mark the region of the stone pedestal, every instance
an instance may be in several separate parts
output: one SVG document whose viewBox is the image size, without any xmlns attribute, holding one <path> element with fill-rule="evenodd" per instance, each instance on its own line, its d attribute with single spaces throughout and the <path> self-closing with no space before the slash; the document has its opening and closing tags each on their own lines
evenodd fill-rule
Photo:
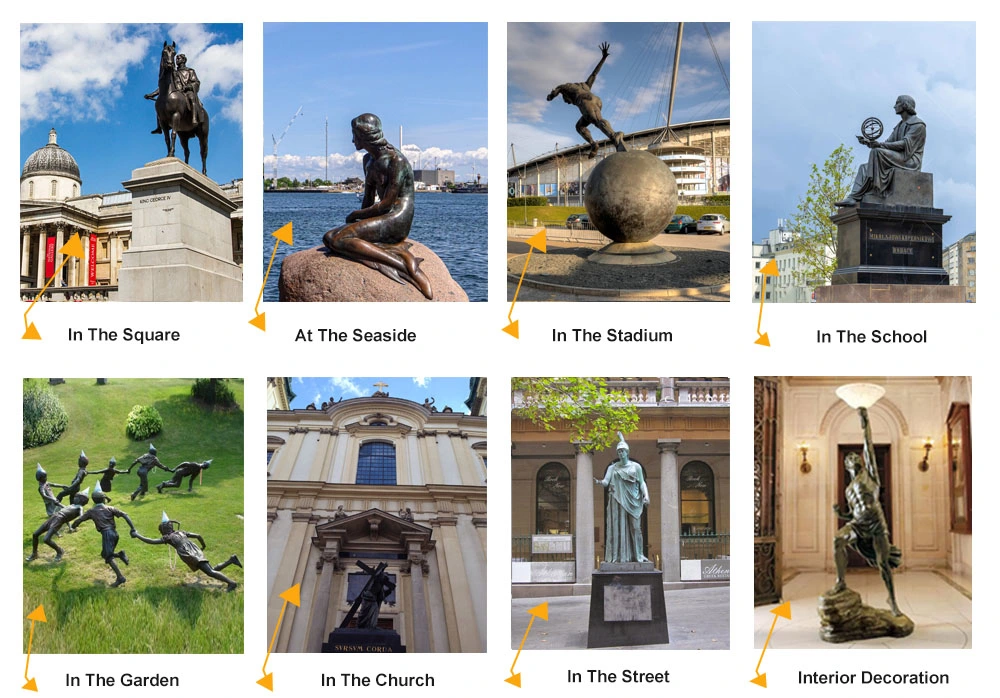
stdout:
<svg viewBox="0 0 1000 698">
<path fill-rule="evenodd" d="M 217 184 L 176 158 L 163 158 L 133 171 L 131 180 L 122 183 L 132 194 L 132 234 L 130 248 L 122 254 L 122 265 L 119 275 L 119 301 L 242 301 L 242 268 L 234 262 L 231 214 L 238 207 L 227 198 Z"/>
<path fill-rule="evenodd" d="M 642 242 L 640 243 L 612 243 L 587 257 L 588 262 L 601 264 L 624 265 L 649 265 L 664 264 L 676 260 L 676 255 L 651 242 Z"/>
<path fill-rule="evenodd" d="M 832 277 L 832 285 L 873 284 L 948 286 L 948 273 L 943 269 L 942 244 L 942 226 L 952 218 L 940 209 L 933 208 L 933 183 L 931 173 L 898 170 L 894 173 L 892 187 L 884 199 L 868 193 L 857 206 L 843 208 L 829 219 L 838 226 L 837 268 Z"/>
<path fill-rule="evenodd" d="M 941 285 L 867 284 L 843 284 L 834 286 L 823 286 L 815 288 L 815 295 L 817 303 L 965 303 L 966 287 Z"/>
<path fill-rule="evenodd" d="M 386 653 L 405 652 L 405 646 L 401 644 L 401 638 L 396 630 L 337 628 L 330 633 L 327 642 L 322 645 L 322 653 Z"/>
<path fill-rule="evenodd" d="M 824 594 L 819 599 L 818 610 L 821 622 L 820 636 L 822 640 L 833 643 L 837 643 L 884 637 L 906 637 L 914 631 L 914 623 L 906 615 L 895 616 L 888 609 L 876 609 L 863 604 L 858 593 L 850 589 L 845 589 L 841 591 Z"/>
<path fill-rule="evenodd" d="M 411 283 L 401 284 L 360 263 L 337 256 L 322 246 L 290 254 L 283 259 L 279 279 L 279 300 L 285 302 L 427 302 L 426 297 Z M 450 274 L 444 263 L 435 253 L 420 243 L 410 240 L 410 253 L 424 261 L 419 266 L 430 282 L 434 301 L 468 302 L 468 296 Z"/>
<path fill-rule="evenodd" d="M 669 642 L 668 628 L 664 597 L 662 572 L 655 569 L 652 562 L 642 563 L 602 563 L 599 570 L 592 574 L 588 641 L 587 648 L 664 644 Z"/>
</svg>

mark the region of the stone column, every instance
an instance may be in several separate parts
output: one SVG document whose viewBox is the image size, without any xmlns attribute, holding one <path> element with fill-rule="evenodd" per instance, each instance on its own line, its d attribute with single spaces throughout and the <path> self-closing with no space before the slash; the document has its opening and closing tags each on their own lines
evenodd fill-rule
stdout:
<svg viewBox="0 0 1000 698">
<path fill-rule="evenodd" d="M 80 280 L 80 286 L 89 286 L 90 251 L 89 234 L 81 233 L 81 240 L 83 247 L 83 251 L 84 255 L 81 261 L 82 267 L 82 277 Z"/>
<path fill-rule="evenodd" d="M 22 227 L 21 230 L 22 250 L 21 263 L 21 276 L 27 276 L 30 271 L 30 228 Z"/>
<path fill-rule="evenodd" d="M 588 449 L 590 442 L 573 442 L 576 452 L 576 507 L 575 524 L 576 546 L 576 584 L 590 584 L 592 573 L 594 569 L 595 550 L 594 531 L 594 489 L 592 455 Z"/>
<path fill-rule="evenodd" d="M 42 226 L 38 235 L 39 242 L 37 255 L 38 261 L 38 265 L 36 275 L 36 287 L 41 288 L 45 283 L 45 264 L 47 233 L 46 228 Z"/>
<path fill-rule="evenodd" d="M 64 226 L 61 224 L 57 224 L 56 229 L 56 237 L 54 263 L 54 269 L 59 269 L 59 278 L 52 283 L 56 288 L 62 284 L 58 283 L 64 279 L 64 271 L 60 269 L 60 265 L 62 262 L 63 255 L 60 251 L 64 244 Z"/>
<path fill-rule="evenodd" d="M 424 594 L 424 576 L 427 563 L 422 553 L 412 554 L 405 564 L 409 565 L 412 601 L 412 612 L 410 616 L 414 640 L 414 652 L 422 653 L 431 652 L 429 619 Z"/>
<path fill-rule="evenodd" d="M 109 284 L 113 286 L 117 285 L 118 261 L 120 257 L 119 246 L 119 239 L 117 233 L 110 233 L 108 243 L 109 273 Z"/>
<path fill-rule="evenodd" d="M 451 516 L 440 516 L 431 522 L 436 529 L 438 561 L 442 568 L 442 576 L 447 578 L 448 589 L 444 592 L 450 595 L 450 604 L 446 602 L 445 615 L 452 615 L 448 620 L 454 623 L 457 638 L 458 652 L 483 652 L 475 610 L 469 580 L 463 563 L 461 547 L 456 529 L 457 519 Z"/>
<path fill-rule="evenodd" d="M 680 581 L 680 513 L 679 476 L 677 466 L 677 452 L 681 443 L 681 439 L 658 439 L 657 443 L 660 454 L 660 525 L 661 559 L 664 581 L 671 582 Z"/>
<path fill-rule="evenodd" d="M 328 548 L 322 552 L 317 564 L 317 572 L 320 577 L 314 596 L 312 605 L 309 632 L 306 652 L 321 653 L 322 645 L 326 638 L 326 622 L 331 599 L 331 593 L 333 573 L 338 557 L 337 552 Z"/>
</svg>

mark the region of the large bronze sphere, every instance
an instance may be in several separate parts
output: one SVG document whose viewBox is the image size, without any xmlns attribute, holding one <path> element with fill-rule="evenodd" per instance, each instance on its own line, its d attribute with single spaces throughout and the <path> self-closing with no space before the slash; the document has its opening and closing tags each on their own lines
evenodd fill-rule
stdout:
<svg viewBox="0 0 1000 698">
<path fill-rule="evenodd" d="M 584 203 L 592 224 L 604 235 L 617 243 L 633 243 L 646 242 L 665 230 L 677 208 L 677 189 L 674 176 L 667 165 L 656 156 L 646 151 L 615 152 L 603 160 L 594 168 L 587 182 L 584 197 Z"/>
</svg>

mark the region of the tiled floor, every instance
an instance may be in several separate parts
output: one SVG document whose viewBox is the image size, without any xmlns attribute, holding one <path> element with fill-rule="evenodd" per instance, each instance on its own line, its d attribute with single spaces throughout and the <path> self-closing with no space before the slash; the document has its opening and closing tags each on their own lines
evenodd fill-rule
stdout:
<svg viewBox="0 0 1000 698">
<path fill-rule="evenodd" d="M 972 619 L 971 580 L 946 572 L 929 571 L 909 571 L 895 575 L 896 596 L 900 608 L 915 624 L 914 633 L 905 638 L 882 638 L 842 644 L 826 643 L 819 639 L 818 597 L 833 585 L 834 577 L 831 573 L 806 572 L 791 576 L 784 584 L 783 601 L 791 600 L 792 620 L 778 619 L 768 647 L 782 649 L 959 649 L 972 647 Z M 849 587 L 860 594 L 864 603 L 876 608 L 888 608 L 886 592 L 878 572 L 849 570 L 847 579 Z M 755 608 L 754 633 L 755 648 L 762 647 L 775 616 L 770 611 L 774 605 Z"/>
</svg>

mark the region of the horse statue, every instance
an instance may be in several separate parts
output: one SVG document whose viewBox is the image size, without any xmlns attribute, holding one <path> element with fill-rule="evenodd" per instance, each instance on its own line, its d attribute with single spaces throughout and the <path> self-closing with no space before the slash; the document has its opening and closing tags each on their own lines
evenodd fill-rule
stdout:
<svg viewBox="0 0 1000 698">
<path fill-rule="evenodd" d="M 146 99 L 154 100 L 158 127 L 153 133 L 163 132 L 168 157 L 175 157 L 176 140 L 179 135 L 184 153 L 184 162 L 188 164 L 190 153 L 188 143 L 193 136 L 198 138 L 202 163 L 202 173 L 207 175 L 207 164 L 209 125 L 209 116 L 197 97 L 198 80 L 193 70 L 185 67 L 182 60 L 180 66 L 175 67 L 176 43 L 167 44 L 164 40 L 159 70 L 158 87 L 155 92 L 145 95 Z"/>
</svg>

